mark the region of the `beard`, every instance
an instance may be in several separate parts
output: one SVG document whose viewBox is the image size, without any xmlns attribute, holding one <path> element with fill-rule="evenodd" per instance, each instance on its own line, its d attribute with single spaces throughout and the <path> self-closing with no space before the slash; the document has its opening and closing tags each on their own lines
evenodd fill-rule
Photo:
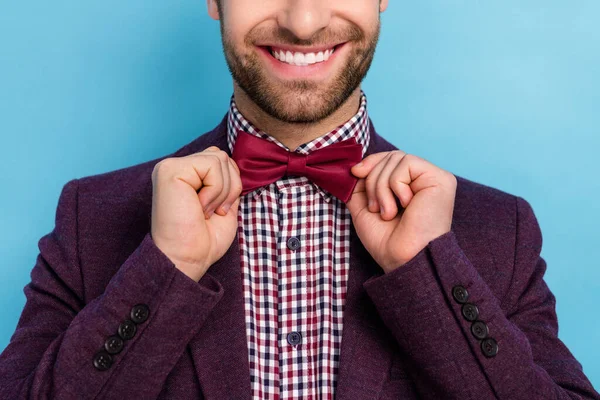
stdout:
<svg viewBox="0 0 600 400">
<path fill-rule="evenodd" d="M 315 123 L 327 117 L 340 108 L 361 83 L 371 66 L 380 32 L 380 20 L 378 19 L 375 31 L 368 38 L 355 24 L 341 32 L 325 32 L 310 40 L 299 39 L 286 30 L 276 32 L 261 30 L 252 31 L 245 39 L 246 47 L 255 50 L 241 55 L 228 36 L 222 21 L 220 26 L 224 53 L 229 70 L 235 82 L 257 106 L 270 116 L 286 123 Z M 267 75 L 258 55 L 254 43 L 275 38 L 277 43 L 284 43 L 293 45 L 314 46 L 322 44 L 347 42 L 344 46 L 353 46 L 347 56 L 347 61 L 338 74 L 327 84 L 304 79 L 283 82 L 276 81 Z"/>
</svg>

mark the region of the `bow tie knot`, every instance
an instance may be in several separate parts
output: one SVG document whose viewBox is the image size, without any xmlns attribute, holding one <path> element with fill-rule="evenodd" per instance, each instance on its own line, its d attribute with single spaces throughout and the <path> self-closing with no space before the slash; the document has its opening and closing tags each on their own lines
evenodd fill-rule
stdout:
<svg viewBox="0 0 600 400">
<path fill-rule="evenodd" d="M 307 154 L 302 154 L 295 152 L 288 152 L 288 156 L 287 171 L 286 170 L 287 175 L 305 176 L 306 172 L 307 162 Z"/>
<path fill-rule="evenodd" d="M 351 196 L 358 179 L 352 175 L 350 169 L 362 160 L 362 147 L 353 137 L 304 154 L 289 151 L 270 141 L 258 137 L 239 129 L 232 157 L 240 170 L 243 188 L 242 195 L 267 185 L 287 175 L 304 176 L 345 203 L 349 200 Z"/>
</svg>

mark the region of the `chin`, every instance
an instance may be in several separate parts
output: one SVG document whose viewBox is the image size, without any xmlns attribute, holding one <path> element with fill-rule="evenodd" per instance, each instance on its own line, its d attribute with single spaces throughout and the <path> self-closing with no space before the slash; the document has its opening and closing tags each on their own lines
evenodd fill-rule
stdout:
<svg viewBox="0 0 600 400">
<path fill-rule="evenodd" d="M 334 110 L 329 110 L 334 107 L 326 100 L 331 96 L 328 96 L 326 91 L 316 90 L 309 92 L 305 89 L 301 90 L 289 90 L 274 96 L 270 96 L 269 101 L 274 117 L 287 122 L 302 123 L 309 123 L 316 122 L 330 115 Z"/>
</svg>

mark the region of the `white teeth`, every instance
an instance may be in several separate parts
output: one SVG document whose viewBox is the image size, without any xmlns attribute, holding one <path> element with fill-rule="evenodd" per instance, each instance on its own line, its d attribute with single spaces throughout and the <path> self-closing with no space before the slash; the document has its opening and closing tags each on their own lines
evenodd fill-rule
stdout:
<svg viewBox="0 0 600 400">
<path fill-rule="evenodd" d="M 292 53 L 290 50 L 286 52 L 282 50 L 275 51 L 271 51 L 271 54 L 277 59 L 281 61 L 292 65 L 301 66 L 305 66 L 325 61 L 327 61 L 334 51 L 334 49 L 329 49 L 331 50 L 321 51 L 317 53 L 306 53 L 306 54 L 299 52 Z"/>
<path fill-rule="evenodd" d="M 294 60 L 293 60 L 296 65 L 302 65 L 304 62 L 304 54 L 302 53 L 296 52 L 294 55 Z"/>
</svg>

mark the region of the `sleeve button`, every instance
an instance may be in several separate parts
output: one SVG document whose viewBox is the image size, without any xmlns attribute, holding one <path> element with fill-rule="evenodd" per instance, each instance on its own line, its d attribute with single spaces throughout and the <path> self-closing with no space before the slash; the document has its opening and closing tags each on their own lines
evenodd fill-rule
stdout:
<svg viewBox="0 0 600 400">
<path fill-rule="evenodd" d="M 145 304 L 137 304 L 131 309 L 130 313 L 130 317 L 133 322 L 137 324 L 140 324 L 144 322 L 148 319 L 149 313 L 149 307 Z"/>
<path fill-rule="evenodd" d="M 112 363 L 112 358 L 110 354 L 103 350 L 102 350 L 95 354 L 95 355 L 93 359 L 93 364 L 95 368 L 101 371 L 103 371 L 107 370 L 111 367 Z"/>
<path fill-rule="evenodd" d="M 488 327 L 483 321 L 479 320 L 478 321 L 474 321 L 472 325 L 471 326 L 471 331 L 474 337 L 480 340 L 486 338 L 489 332 Z"/>
<path fill-rule="evenodd" d="M 460 285 L 457 285 L 453 287 L 452 293 L 454 298 L 458 303 L 462 304 L 466 302 L 469 296 L 468 291 L 464 287 Z"/>
<path fill-rule="evenodd" d="M 106 341 L 104 345 L 104 347 L 109 354 L 117 354 L 122 351 L 124 344 L 122 338 L 116 335 L 114 335 L 109 337 Z"/>
<path fill-rule="evenodd" d="M 475 321 L 479 315 L 477 306 L 475 304 L 469 303 L 464 303 L 462 307 L 462 313 L 464 318 L 469 321 Z"/>
<path fill-rule="evenodd" d="M 131 320 L 127 319 L 120 324 L 118 328 L 118 333 L 120 337 L 124 340 L 128 340 L 132 339 L 135 335 L 137 328 L 136 329 L 136 324 Z"/>
<path fill-rule="evenodd" d="M 485 339 L 481 342 L 481 348 L 484 355 L 489 358 L 489 357 L 493 357 L 497 354 L 498 350 L 498 345 L 495 339 L 490 337 Z"/>
</svg>

